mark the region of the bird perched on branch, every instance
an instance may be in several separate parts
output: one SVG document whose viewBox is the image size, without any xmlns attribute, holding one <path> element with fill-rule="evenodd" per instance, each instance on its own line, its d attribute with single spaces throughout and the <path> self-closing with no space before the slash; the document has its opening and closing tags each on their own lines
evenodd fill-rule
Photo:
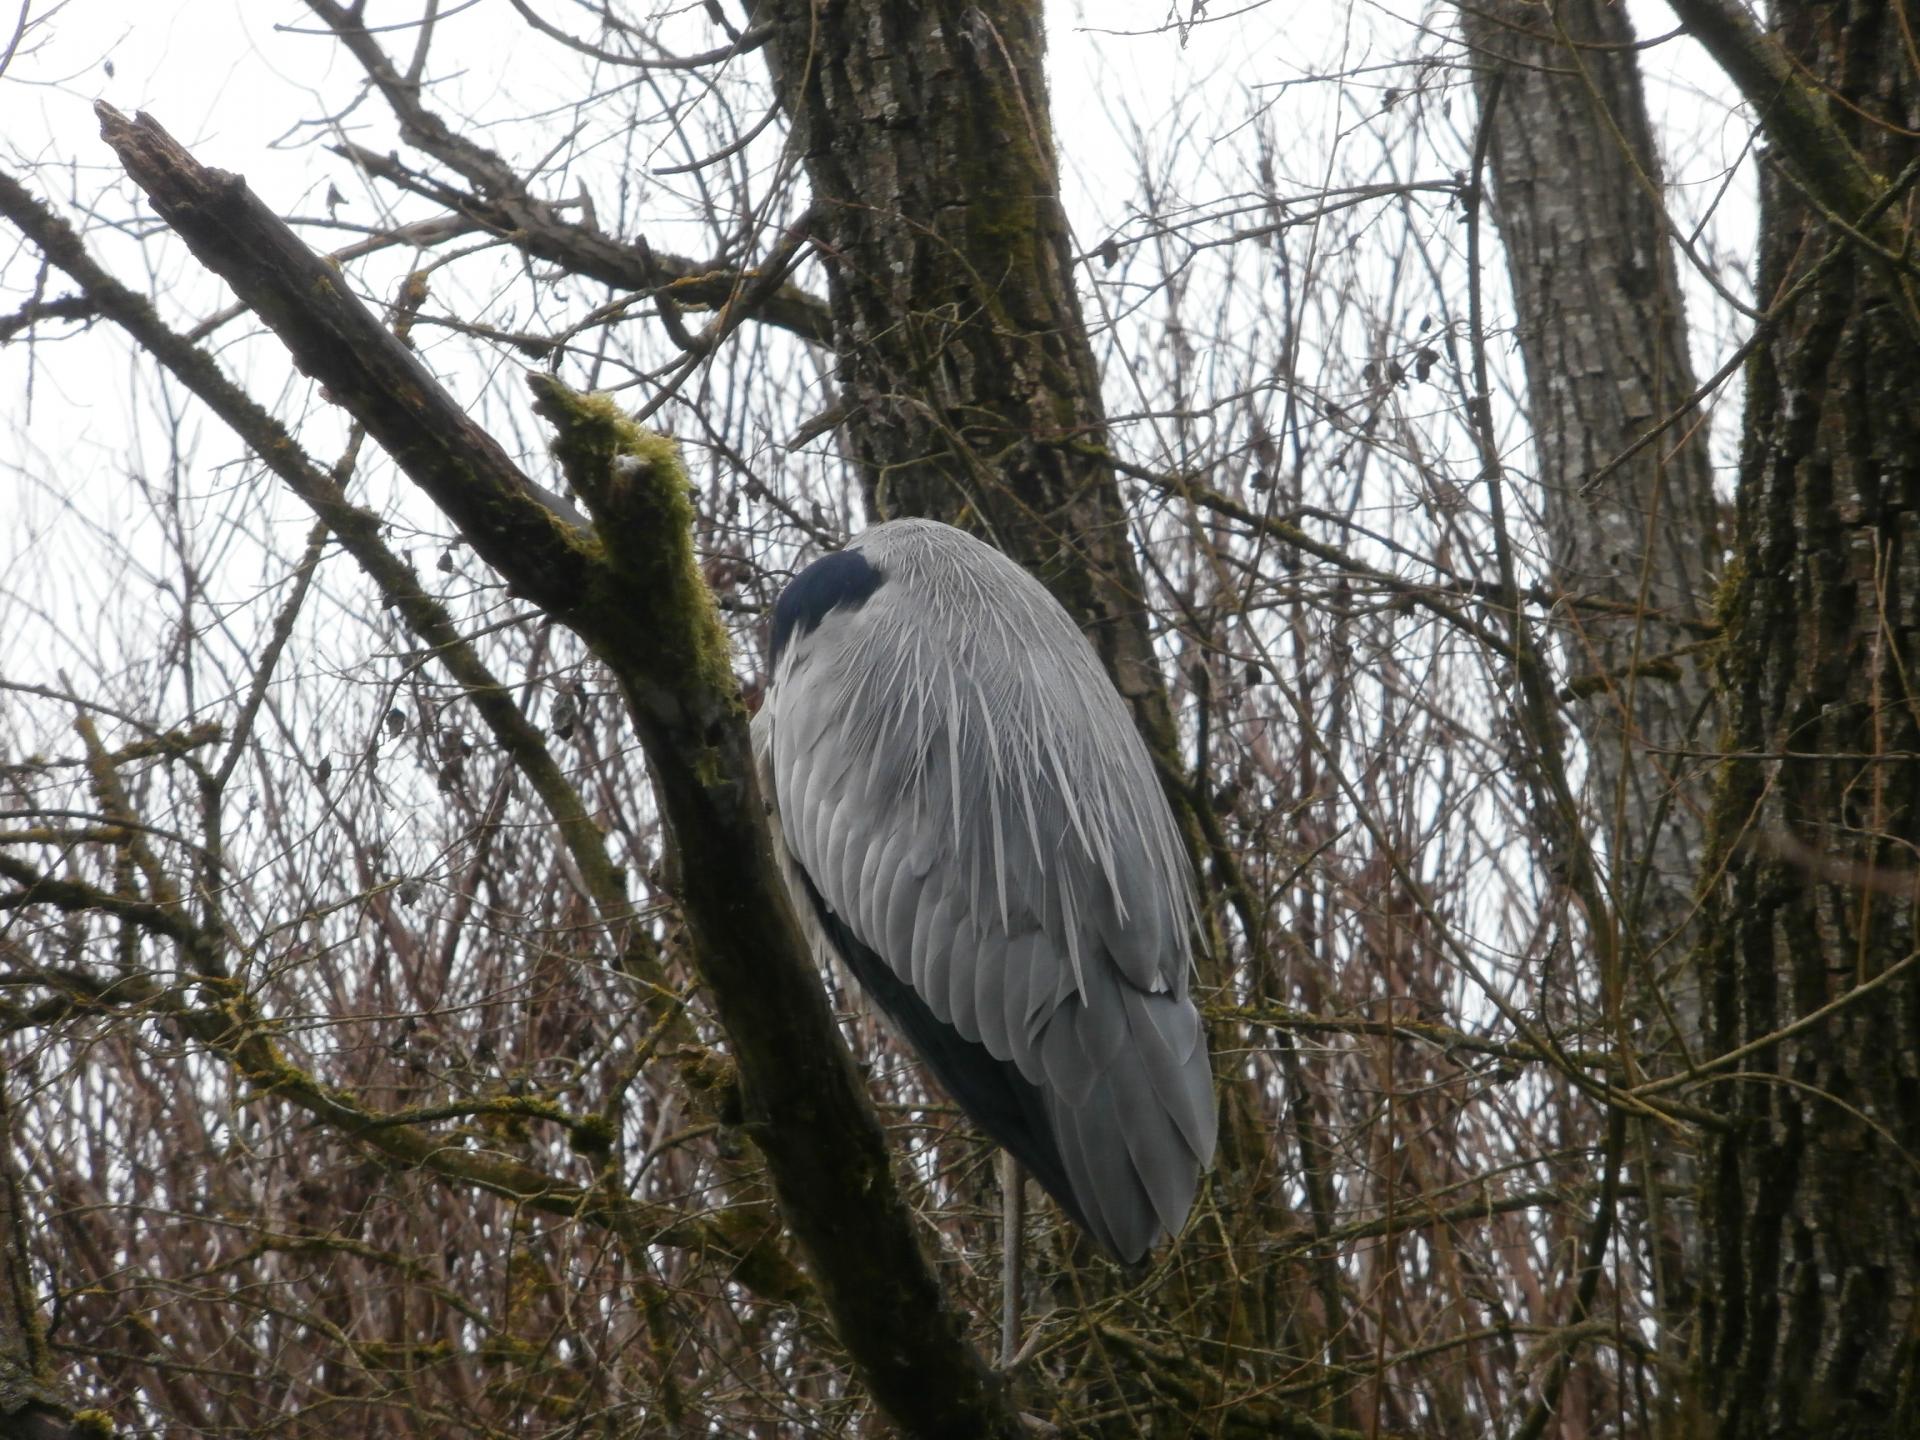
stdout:
<svg viewBox="0 0 1920 1440">
<path fill-rule="evenodd" d="M 946 1091 L 1113 1255 L 1131 1264 L 1184 1224 L 1215 1143 L 1215 1113 L 1203 1026 L 1188 991 L 1195 904 L 1185 849 L 1141 737 L 1088 642 L 1045 587 L 993 548 L 943 523 L 906 519 L 877 526 L 801 571 L 778 599 L 772 621 L 772 681 L 754 725 L 755 747 L 793 902 L 819 948 L 841 960 Z"/>
</svg>

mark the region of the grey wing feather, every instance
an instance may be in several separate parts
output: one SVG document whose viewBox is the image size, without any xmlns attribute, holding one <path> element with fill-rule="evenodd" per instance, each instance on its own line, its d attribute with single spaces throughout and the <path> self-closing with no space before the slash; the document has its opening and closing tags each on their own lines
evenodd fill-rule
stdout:
<svg viewBox="0 0 1920 1440">
<path fill-rule="evenodd" d="M 1089 645 L 1039 584 L 987 546 L 931 522 L 897 522 L 867 531 L 855 546 L 883 579 L 866 603 L 831 610 L 785 648 L 754 731 L 764 780 L 781 818 L 788 860 L 860 945 L 874 951 L 938 1021 L 1039 1088 L 1071 1195 L 1062 1197 L 1116 1253 L 1131 1261 L 1184 1221 L 1215 1141 L 1210 1072 L 1200 1019 L 1187 994 L 1193 903 L 1185 854 L 1143 746 Z"/>
<path fill-rule="evenodd" d="M 1191 1006 L 1174 1003 L 1170 997 L 1130 993 L 1125 998 L 1134 1052 L 1158 1102 L 1194 1153 L 1210 1153 L 1214 1140 L 1215 1112 L 1209 1078 L 1195 1062 L 1195 1056 L 1204 1054 L 1204 1035 L 1198 1014 Z"/>
<path fill-rule="evenodd" d="M 1097 1228 L 1122 1257 L 1138 1257 L 1150 1247 L 1157 1231 L 1152 1206 L 1135 1172 L 1115 1092 L 1103 1089 L 1078 1108 L 1055 1110 L 1053 1120 L 1062 1135 L 1069 1175 L 1077 1193 L 1089 1198 Z"/>
</svg>

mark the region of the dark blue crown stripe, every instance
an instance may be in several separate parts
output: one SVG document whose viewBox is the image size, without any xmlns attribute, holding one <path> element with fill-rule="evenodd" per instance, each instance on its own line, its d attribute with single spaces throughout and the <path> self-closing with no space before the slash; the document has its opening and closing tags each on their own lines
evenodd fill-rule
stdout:
<svg viewBox="0 0 1920 1440">
<path fill-rule="evenodd" d="M 834 609 L 858 610 L 879 588 L 885 579 L 883 573 L 856 550 L 846 549 L 823 556 L 804 569 L 786 588 L 774 606 L 771 645 L 772 657 L 776 662 L 789 638 L 806 636 Z"/>
</svg>

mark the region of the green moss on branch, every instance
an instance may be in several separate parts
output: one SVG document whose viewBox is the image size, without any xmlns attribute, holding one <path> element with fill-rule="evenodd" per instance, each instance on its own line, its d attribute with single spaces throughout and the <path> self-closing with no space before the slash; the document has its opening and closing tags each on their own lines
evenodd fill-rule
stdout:
<svg viewBox="0 0 1920 1440">
<path fill-rule="evenodd" d="M 612 572 L 596 600 L 625 607 L 641 597 L 650 608 L 624 626 L 594 626 L 597 633 L 615 638 L 643 632 L 647 642 L 623 655 L 638 673 L 662 691 L 725 703 L 735 695 L 729 642 L 694 549 L 695 510 L 691 484 L 677 443 L 632 421 L 610 395 L 576 392 L 548 373 L 529 375 L 536 411 L 554 427 L 553 451 L 570 483 L 587 504 Z"/>
</svg>

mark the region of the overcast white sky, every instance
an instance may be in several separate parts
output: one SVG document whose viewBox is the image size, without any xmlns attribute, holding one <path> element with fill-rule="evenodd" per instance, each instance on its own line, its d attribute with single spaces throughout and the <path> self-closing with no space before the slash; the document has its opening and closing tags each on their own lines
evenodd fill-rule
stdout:
<svg viewBox="0 0 1920 1440">
<path fill-rule="evenodd" d="M 214 163 L 246 173 L 262 191 L 287 205 L 312 186 L 323 163 L 302 143 L 312 136 L 301 128 L 351 89 L 346 56 L 294 0 L 69 0 L 0 82 L 0 134 L 12 159 L 73 158 L 83 165 L 105 163 L 89 108 L 95 99 L 149 111 Z M 1115 120 L 1128 111 L 1150 127 L 1176 113 L 1212 115 L 1218 128 L 1239 123 L 1251 87 L 1271 87 L 1330 69 L 1404 57 L 1417 11 L 1367 4 L 1347 8 L 1272 0 L 1265 5 L 1212 7 L 1225 18 L 1189 28 L 1184 41 L 1165 31 L 1169 0 L 1056 0 L 1049 8 L 1054 115 L 1062 152 L 1072 162 L 1115 157 Z M 546 46 L 516 45 L 506 66 L 499 50 L 524 31 L 504 0 L 480 0 L 443 20 L 435 52 L 438 71 L 461 73 L 469 88 L 500 86 L 521 110 L 546 100 L 564 101 L 577 72 Z M 1682 181 L 1714 170 L 1744 142 L 1744 129 L 1724 127 L 1726 87 L 1688 44 L 1653 47 L 1645 56 L 1658 121 L 1667 123 Z M 1083 191 L 1073 199 L 1077 220 L 1106 222 L 1131 187 L 1100 184 L 1100 164 L 1080 163 Z M 1674 28 L 1665 5 L 1644 0 L 1632 6 L 1644 38 Z M 418 0 L 372 2 L 369 18 L 399 23 L 419 13 Z M 383 117 L 370 107 L 355 119 L 379 134 Z M 407 36 L 396 33 L 389 43 L 401 51 Z M 47 13 L 50 0 L 35 0 L 35 13 Z"/>
<path fill-rule="evenodd" d="M 68 0 L 39 47 L 18 56 L 0 84 L 0 165 L 37 169 L 38 185 L 60 204 L 86 203 L 119 175 L 90 113 L 95 99 L 151 112 L 205 162 L 244 173 L 267 202 L 282 211 L 321 215 L 329 183 L 350 198 L 343 216 L 370 219 L 385 200 L 307 126 L 351 101 L 363 77 L 332 38 L 315 32 L 298 0 Z M 1335 144 L 1367 145 L 1368 83 L 1288 85 L 1314 75 L 1378 65 L 1377 85 L 1403 84 L 1417 16 L 1360 0 L 1350 8 L 1281 0 L 1178 36 L 1154 32 L 1168 14 L 1166 0 L 1060 0 L 1051 7 L 1051 88 L 1068 212 L 1086 251 L 1124 220 L 1139 190 L 1127 130 L 1135 125 L 1165 161 L 1172 197 L 1202 203 L 1253 183 L 1230 144 L 1256 103 L 1276 102 L 1307 189 L 1320 180 L 1319 160 Z M 129 363 L 122 340 L 103 325 L 38 347 L 0 346 L 0 676 L 50 683 L 58 666 L 49 635 L 67 644 L 67 663 L 136 673 L 159 648 L 172 607 L 149 603 L 167 568 L 154 510 L 128 481 L 155 464 L 153 367 Z M 505 0 L 481 0 L 444 20 L 434 51 L 439 106 L 452 116 L 527 116 L 574 103 L 580 71 L 550 46 L 513 45 L 524 30 Z M 285 502 L 285 514 L 232 516 L 226 493 L 238 443 L 210 422 L 192 476 L 209 554 L 235 610 L 282 583 L 310 519 L 274 487 L 256 487 Z M 1672 178 L 1690 197 L 1712 194 L 1748 137 L 1714 70 L 1677 42 L 1644 53 L 1656 122 L 1664 125 Z M 242 373 L 264 403 L 315 418 L 305 438 L 319 455 L 337 418 L 266 342 L 238 339 L 233 326 L 219 338 L 221 361 Z M 222 290 L 173 246 L 157 284 L 180 313 L 199 318 L 222 304 Z M 150 254 L 95 225 L 87 242 L 138 285 Z M 1 311 L 15 307 L 33 274 L 0 224 Z M 380 151 L 398 145 L 383 105 L 374 100 L 350 114 L 356 141 Z M 1710 370 L 1731 341 L 1706 304 L 1695 302 L 1696 367 Z M 1737 187 L 1713 232 L 1731 253 L 1744 254 L 1751 199 Z M 1448 174 L 1459 153 L 1437 132 L 1408 163 L 1428 176 Z M 323 634 L 299 658 L 315 671 L 364 660 L 364 636 L 337 656 Z M 417 18 L 419 0 L 371 0 L 372 23 Z M 1662 5 L 1635 6 L 1643 38 L 1673 28 Z M 156 560 L 150 577 L 118 557 L 141 555 L 143 526 Z M 714 42 L 694 4 L 689 48 Z M 556 17 L 580 13 L 556 0 L 535 0 Z M 253 538 L 272 529 L 278 545 L 248 551 Z M 1450 124 L 1470 128 L 1469 106 L 1455 105 Z M 659 242 L 655 210 L 642 205 L 646 231 Z M 388 46 L 404 53 L 410 36 L 396 32 Z M 1448 50 L 1443 36 L 1427 37 L 1433 54 Z"/>
<path fill-rule="evenodd" d="M 117 174 L 90 112 L 95 99 L 149 111 L 208 162 L 245 173 L 260 194 L 281 210 L 318 214 L 330 183 L 361 207 L 342 213 L 371 219 L 370 204 L 385 203 L 310 126 L 356 93 L 360 73 L 296 0 L 68 0 L 0 77 L 0 164 L 42 167 L 38 182 L 59 201 L 87 200 Z M 1273 1 L 1190 29 L 1185 41 L 1163 30 L 1168 0 L 1058 0 L 1050 9 L 1053 105 L 1067 204 L 1084 250 L 1123 220 L 1138 190 L 1125 132 L 1135 125 L 1168 159 L 1172 194 L 1201 202 L 1244 184 L 1219 161 L 1255 104 L 1276 101 L 1308 159 L 1353 132 L 1367 102 L 1366 84 L 1288 85 L 1313 75 L 1407 59 L 1413 47 L 1442 54 L 1444 36 L 1418 40 L 1417 11 L 1363 2 L 1347 7 Z M 64 472 L 77 487 L 92 470 L 117 483 L 138 445 L 119 340 L 103 330 L 67 341 L 59 366 L 19 345 L 0 348 L 0 564 L 17 553 L 31 495 L 7 474 Z M 525 31 L 505 0 L 480 0 L 443 18 L 434 51 L 437 96 L 451 115 L 529 115 L 574 102 L 580 68 L 554 46 L 513 44 Z M 1657 122 L 1664 123 L 1676 183 L 1709 192 L 1748 135 L 1715 72 L 1687 45 L 1673 42 L 1645 53 Z M 183 255 L 164 281 L 199 315 L 219 304 L 220 290 Z M 351 113 L 356 139 L 379 150 L 398 145 L 382 105 L 372 101 Z M 139 282 L 142 253 L 96 229 L 88 242 Z M 370 22 L 401 25 L 419 15 L 419 0 L 371 0 Z M 1737 191 L 1716 232 L 1736 249 L 1743 235 L 1744 195 Z M 714 44 L 715 33 L 695 5 L 681 6 L 691 46 Z M 1673 28 L 1663 4 L 1635 5 L 1643 38 Z M 12 284 L 22 283 L 5 228 L 0 226 L 0 260 Z M 1441 175 L 1453 161 L 1440 152 L 1412 163 Z M 1378 85 L 1405 84 L 1405 70 L 1381 70 Z M 386 43 L 404 55 L 412 36 L 397 30 Z M 100 356 L 98 364 L 73 364 L 78 345 Z M 569 22 L 580 12 L 552 4 L 554 18 Z M 31 426 L 23 423 L 29 378 L 33 385 Z M 1462 105 L 1451 123 L 1471 124 Z M 1718 357 L 1695 354 L 1703 369 Z"/>
<path fill-rule="evenodd" d="M 318 213 L 329 182 L 356 199 L 366 192 L 345 161 L 326 153 L 312 123 L 356 92 L 358 68 L 295 0 L 68 0 L 0 77 L 0 156 L 15 169 L 48 162 L 71 166 L 69 196 L 87 196 L 114 170 L 90 108 L 100 98 L 127 112 L 146 109 L 209 163 L 242 172 L 265 199 L 284 210 Z M 1313 55 L 1301 54 L 1301 13 L 1332 15 L 1316 6 L 1275 5 L 1233 21 L 1193 28 L 1185 45 L 1172 35 L 1151 33 L 1167 16 L 1165 3 L 1085 3 L 1057 4 L 1052 26 L 1055 115 L 1076 226 L 1094 232 L 1117 220 L 1135 189 L 1114 129 L 1128 113 L 1150 130 L 1176 109 L 1235 125 L 1245 115 L 1249 85 L 1297 77 L 1307 65 L 1334 63 L 1341 39 L 1322 28 Z M 434 51 L 437 101 L 451 114 L 525 114 L 572 101 L 580 67 L 552 45 L 512 45 L 525 28 L 504 0 L 480 0 L 442 20 Z M 398 145 L 383 106 L 371 102 L 351 115 L 355 140 L 382 150 Z M 19 394 L 26 357 L 0 351 L 0 394 Z M 371 22 L 401 23 L 419 14 L 417 1 L 371 3 Z M 692 5 L 689 45 L 712 45 L 718 35 Z M 36 402 L 37 433 L 62 422 Z M 404 55 L 411 35 L 399 31 L 386 38 L 391 50 Z M 56 393 L 35 397 L 57 407 Z"/>
</svg>

